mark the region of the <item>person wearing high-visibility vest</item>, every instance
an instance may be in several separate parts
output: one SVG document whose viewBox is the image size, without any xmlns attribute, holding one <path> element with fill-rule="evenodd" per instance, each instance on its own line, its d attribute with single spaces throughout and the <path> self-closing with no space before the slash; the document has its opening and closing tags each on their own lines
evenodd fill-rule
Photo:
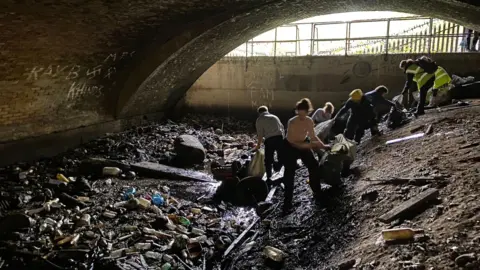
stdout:
<svg viewBox="0 0 480 270">
<path fill-rule="evenodd" d="M 451 79 L 447 72 L 430 59 L 424 56 L 416 60 L 409 59 L 400 61 L 399 68 L 403 70 L 406 75 L 406 82 L 402 92 L 403 95 L 408 90 L 409 90 L 412 83 L 416 81 L 419 92 L 419 100 L 415 114 L 417 116 L 424 115 L 424 108 L 428 91 L 432 88 L 432 95 L 436 97 L 438 90 L 450 83 Z"/>
</svg>

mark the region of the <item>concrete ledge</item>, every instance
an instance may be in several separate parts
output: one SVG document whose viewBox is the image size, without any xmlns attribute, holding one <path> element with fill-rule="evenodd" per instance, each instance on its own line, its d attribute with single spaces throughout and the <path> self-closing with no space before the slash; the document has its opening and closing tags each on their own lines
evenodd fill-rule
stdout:
<svg viewBox="0 0 480 270">
<path fill-rule="evenodd" d="M 137 116 L 125 119 L 120 119 L 77 128 L 55 133 L 13 141 L 0 144 L 0 150 L 2 154 L 0 158 L 0 166 L 7 165 L 19 161 L 32 161 L 40 158 L 51 157 L 84 143 L 103 136 L 107 133 L 119 132 L 131 127 L 149 123 L 149 122 L 162 119 L 164 114 L 162 113 L 154 113 L 146 115 Z"/>
</svg>

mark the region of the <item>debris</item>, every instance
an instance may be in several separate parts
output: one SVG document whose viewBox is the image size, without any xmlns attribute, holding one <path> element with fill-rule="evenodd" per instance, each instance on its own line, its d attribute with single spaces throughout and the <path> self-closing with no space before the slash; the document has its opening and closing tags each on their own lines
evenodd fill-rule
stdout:
<svg viewBox="0 0 480 270">
<path fill-rule="evenodd" d="M 212 177 L 204 173 L 199 172 L 195 171 L 178 168 L 173 167 L 166 165 L 149 162 L 141 162 L 130 165 L 134 169 L 140 173 L 144 176 L 148 177 L 161 178 L 165 178 L 173 180 L 189 180 L 205 182 L 211 182 L 213 181 Z"/>
<path fill-rule="evenodd" d="M 11 214 L 13 215 L 8 215 L 1 220 L 0 223 L 0 233 L 2 233 L 16 231 L 29 228 L 33 226 L 36 222 L 31 218 L 26 215 L 20 214 Z"/>
<path fill-rule="evenodd" d="M 191 165 L 200 164 L 204 161 L 206 153 L 205 149 L 199 140 L 195 137 L 191 135 L 181 135 L 175 139 L 174 145 L 177 156 L 177 160 L 183 164 L 187 166 Z"/>
<path fill-rule="evenodd" d="M 387 141 L 386 144 L 387 145 L 388 145 L 400 142 L 409 140 L 423 137 L 426 134 L 424 133 L 420 133 L 416 134 L 400 138 Z"/>
<path fill-rule="evenodd" d="M 459 256 L 455 259 L 455 263 L 459 266 L 462 267 L 466 265 L 468 263 L 472 261 L 476 260 L 476 258 L 475 253 L 467 253 L 469 254 L 464 254 Z"/>
<path fill-rule="evenodd" d="M 144 198 L 139 198 L 138 201 L 139 206 L 144 209 L 146 209 L 150 207 L 151 205 L 151 201 Z"/>
<path fill-rule="evenodd" d="M 421 233 L 425 232 L 421 229 L 413 230 L 415 229 L 405 228 L 393 228 L 395 229 L 391 229 L 383 230 L 382 233 L 383 238 L 385 241 L 402 240 L 406 240 L 413 239 L 417 233 Z"/>
<path fill-rule="evenodd" d="M 464 145 L 459 147 L 459 149 L 465 149 L 478 146 L 480 145 L 480 142 L 474 142 L 476 143 L 472 143 Z"/>
<path fill-rule="evenodd" d="M 282 262 L 284 261 L 287 254 L 281 250 L 271 246 L 266 246 L 264 249 L 263 253 L 265 257 L 275 262 Z"/>
<path fill-rule="evenodd" d="M 262 180 L 262 177 L 250 176 L 241 180 L 236 186 L 236 195 L 238 204 L 243 205 L 254 205 L 260 202 L 265 200 L 268 194 L 268 188 L 265 181 Z"/>
<path fill-rule="evenodd" d="M 131 187 L 127 189 L 124 193 L 124 200 L 127 200 L 132 199 L 136 192 L 136 189 L 133 187 Z"/>
<path fill-rule="evenodd" d="M 426 130 L 425 134 L 428 135 L 432 133 L 433 131 L 433 124 L 429 124 Z"/>
<path fill-rule="evenodd" d="M 65 183 L 69 183 L 71 181 L 62 174 L 57 174 L 56 176 L 57 180 L 58 180 Z"/>
<path fill-rule="evenodd" d="M 379 217 L 379 220 L 383 222 L 388 223 L 396 219 L 407 216 L 411 214 L 415 214 L 414 212 L 418 210 L 420 207 L 425 205 L 437 198 L 439 194 L 439 190 L 434 188 L 430 188 L 398 206 L 383 215 Z"/>
<path fill-rule="evenodd" d="M 91 216 L 89 214 L 85 214 L 77 221 L 76 226 L 79 227 L 90 226 Z"/>
<path fill-rule="evenodd" d="M 103 214 L 103 216 L 108 218 L 112 218 L 116 217 L 116 213 L 108 210 L 106 210 Z"/>
<path fill-rule="evenodd" d="M 371 182 L 376 182 L 373 184 L 378 185 L 384 185 L 388 184 L 395 185 L 399 185 L 408 184 L 416 186 L 423 186 L 429 183 L 433 183 L 438 182 L 445 181 L 445 177 L 441 176 L 437 176 L 433 177 L 422 177 L 400 178 L 402 177 L 387 179 L 369 179 L 364 181 Z"/>
<path fill-rule="evenodd" d="M 164 199 L 159 193 L 155 193 L 152 197 L 152 203 L 156 206 L 162 206 L 164 203 Z"/>
<path fill-rule="evenodd" d="M 339 264 L 338 266 L 338 270 L 347 270 L 351 269 L 355 266 L 356 262 L 356 260 L 355 259 L 351 259 L 346 261 L 345 261 Z"/>
<path fill-rule="evenodd" d="M 149 251 L 148 250 L 145 254 L 145 257 L 150 259 L 161 260 L 162 258 L 162 254 L 157 252 Z"/>
<path fill-rule="evenodd" d="M 88 206 L 83 202 L 71 196 L 66 193 L 61 193 L 59 197 L 60 201 L 68 207 L 72 207 L 78 206 L 84 208 Z"/>
<path fill-rule="evenodd" d="M 415 127 L 411 129 L 410 128 L 410 133 L 412 133 L 412 134 L 423 129 L 424 129 L 425 125 L 420 125 L 416 127 Z"/>
<path fill-rule="evenodd" d="M 105 176 L 118 176 L 122 171 L 122 170 L 116 167 L 104 167 L 102 171 L 102 174 Z"/>
<path fill-rule="evenodd" d="M 380 193 L 376 190 L 369 190 L 371 191 L 366 191 L 361 195 L 361 199 L 363 200 L 374 201 L 378 198 L 379 194 Z"/>
<path fill-rule="evenodd" d="M 273 203 L 263 201 L 265 202 L 260 202 L 255 209 L 257 215 L 261 217 L 272 207 Z"/>
</svg>

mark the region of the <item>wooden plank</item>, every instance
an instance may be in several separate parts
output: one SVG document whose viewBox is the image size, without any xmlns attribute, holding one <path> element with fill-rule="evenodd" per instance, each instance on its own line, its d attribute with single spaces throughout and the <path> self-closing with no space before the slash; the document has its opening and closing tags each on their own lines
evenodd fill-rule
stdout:
<svg viewBox="0 0 480 270">
<path fill-rule="evenodd" d="M 394 208 L 388 212 L 379 217 L 379 220 L 383 222 L 388 223 L 399 218 L 407 215 L 418 209 L 421 206 L 436 198 L 439 194 L 439 190 L 434 188 L 430 188 L 398 206 Z"/>
<path fill-rule="evenodd" d="M 205 182 L 214 182 L 213 178 L 209 175 L 205 173 L 191 170 L 184 169 L 156 163 L 148 162 L 142 162 L 138 163 L 131 164 L 131 168 L 144 176 L 148 177 L 159 178 L 164 178 L 174 180 L 187 180 Z"/>
</svg>

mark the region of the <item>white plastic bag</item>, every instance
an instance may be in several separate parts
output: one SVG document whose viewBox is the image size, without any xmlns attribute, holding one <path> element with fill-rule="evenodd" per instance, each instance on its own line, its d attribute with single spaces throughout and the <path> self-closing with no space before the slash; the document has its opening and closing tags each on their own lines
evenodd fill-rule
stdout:
<svg viewBox="0 0 480 270">
<path fill-rule="evenodd" d="M 260 149 L 256 151 L 255 155 L 251 161 L 248 168 L 248 175 L 251 176 L 263 177 L 266 171 L 264 163 L 264 149 Z"/>
</svg>

